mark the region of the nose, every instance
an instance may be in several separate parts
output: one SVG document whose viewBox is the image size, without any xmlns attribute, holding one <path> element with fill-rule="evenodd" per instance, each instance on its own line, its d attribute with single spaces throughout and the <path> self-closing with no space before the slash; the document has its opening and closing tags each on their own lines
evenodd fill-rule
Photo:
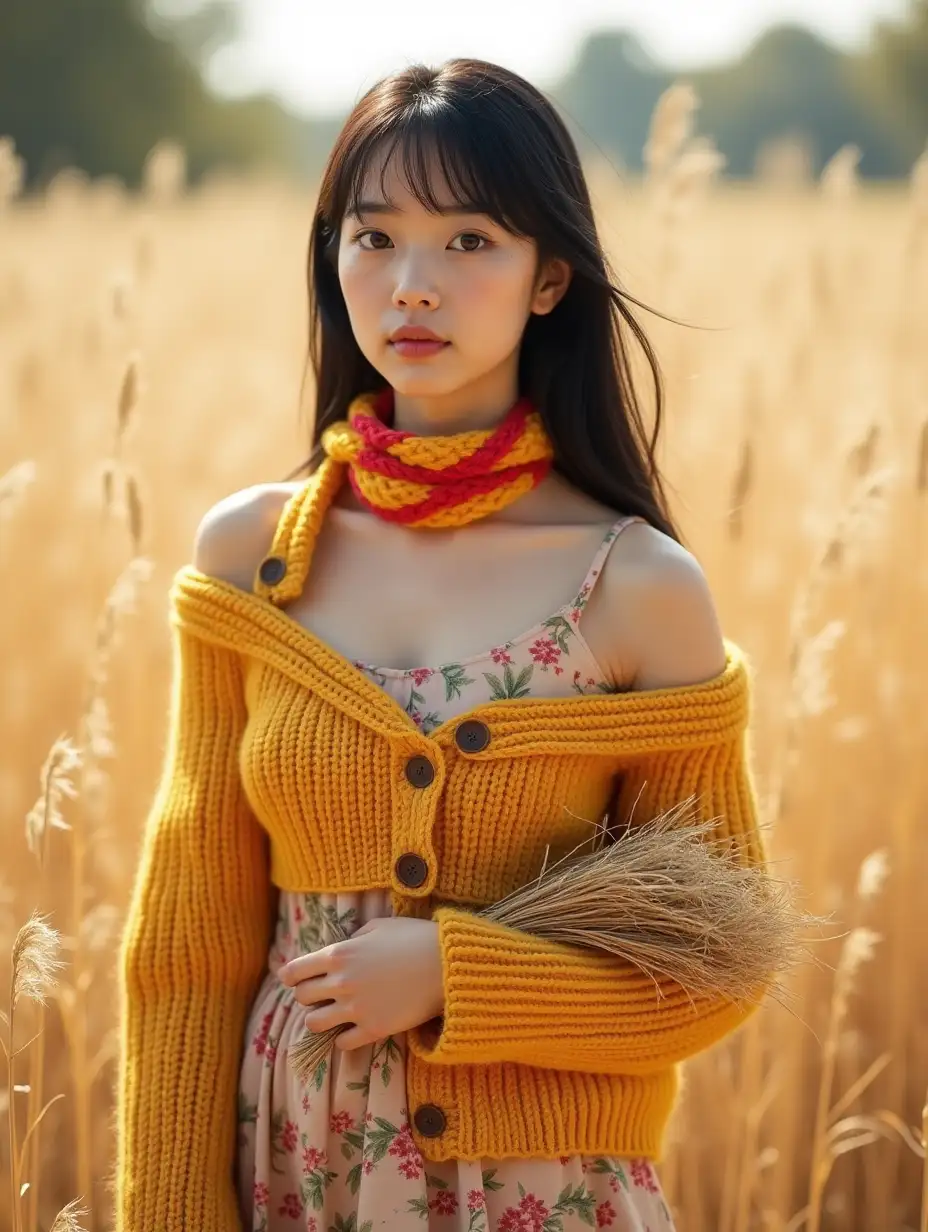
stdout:
<svg viewBox="0 0 928 1232">
<path fill-rule="evenodd" d="M 397 279 L 392 298 L 393 306 L 407 308 L 421 307 L 436 308 L 440 301 L 439 293 L 432 280 L 427 274 L 423 262 L 407 261 Z"/>
</svg>

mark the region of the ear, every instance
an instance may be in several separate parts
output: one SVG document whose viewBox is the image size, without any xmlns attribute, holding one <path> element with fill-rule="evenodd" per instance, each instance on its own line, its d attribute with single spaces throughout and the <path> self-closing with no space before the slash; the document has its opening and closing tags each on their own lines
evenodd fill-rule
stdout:
<svg viewBox="0 0 928 1232">
<path fill-rule="evenodd" d="M 549 314 L 567 291 L 573 272 L 569 263 L 560 258 L 550 258 L 541 267 L 536 278 L 535 288 L 531 305 L 531 312 L 541 315 Z"/>
</svg>

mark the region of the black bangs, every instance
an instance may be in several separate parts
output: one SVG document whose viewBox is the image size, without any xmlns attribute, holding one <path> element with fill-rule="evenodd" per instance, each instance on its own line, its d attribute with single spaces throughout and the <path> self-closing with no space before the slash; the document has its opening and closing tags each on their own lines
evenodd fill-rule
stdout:
<svg viewBox="0 0 928 1232">
<path fill-rule="evenodd" d="M 475 210 L 492 218 L 513 235 L 524 237 L 532 234 L 532 220 L 521 206 L 517 151 L 502 149 L 467 116 L 445 106 L 430 110 L 416 110 L 399 119 L 392 133 L 373 132 L 360 140 L 343 165 L 342 174 L 333 186 L 330 225 L 336 231 L 345 215 L 357 213 L 369 169 L 381 155 L 380 188 L 384 201 L 393 206 L 385 190 L 385 178 L 397 151 L 403 184 L 427 211 L 438 214 L 451 204 L 462 210 Z M 438 195 L 446 185 L 451 196 Z"/>
</svg>

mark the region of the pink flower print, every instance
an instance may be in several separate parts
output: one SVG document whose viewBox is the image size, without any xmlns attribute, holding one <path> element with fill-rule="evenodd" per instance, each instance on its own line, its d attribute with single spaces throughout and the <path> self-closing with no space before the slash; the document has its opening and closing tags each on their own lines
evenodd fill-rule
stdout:
<svg viewBox="0 0 928 1232">
<path fill-rule="evenodd" d="M 333 1133 L 341 1134 L 353 1126 L 353 1119 L 350 1113 L 346 1111 L 333 1113 L 330 1118 L 330 1128 Z"/>
<path fill-rule="evenodd" d="M 312 1215 L 308 1217 L 306 1228 L 306 1232 L 318 1232 L 318 1223 L 316 1217 Z"/>
<path fill-rule="evenodd" d="M 402 1126 L 393 1139 L 389 1148 L 389 1154 L 406 1158 L 418 1156 L 419 1150 L 411 1134 L 412 1133 L 408 1122 Z"/>
<path fill-rule="evenodd" d="M 419 668 L 411 670 L 410 674 L 417 688 L 434 674 L 434 669 L 428 668 Z"/>
<path fill-rule="evenodd" d="M 279 1209 L 279 1214 L 292 1219 L 299 1219 L 302 1214 L 302 1205 L 299 1196 L 295 1193 L 287 1193 L 284 1197 L 281 1205 Z"/>
<path fill-rule="evenodd" d="M 485 1194 L 483 1190 L 477 1189 L 472 1189 L 467 1196 L 467 1210 L 472 1213 L 481 1210 L 485 1208 Z"/>
<path fill-rule="evenodd" d="M 267 1066 L 273 1066 L 276 1060 L 277 1048 L 277 1042 L 269 1042 L 266 1047 L 265 1058 L 265 1062 Z"/>
<path fill-rule="evenodd" d="M 327 1157 L 326 1152 L 315 1147 L 310 1146 L 303 1149 L 303 1163 L 307 1171 L 313 1171 L 327 1162 Z"/>
<path fill-rule="evenodd" d="M 268 1185 L 262 1181 L 258 1181 L 254 1183 L 253 1192 L 253 1203 L 256 1208 L 265 1208 L 269 1200 L 270 1194 Z"/>
<path fill-rule="evenodd" d="M 302 1109 L 304 1113 L 308 1114 L 311 1109 L 311 1102 L 308 1093 L 304 1093 L 302 1100 Z"/>
<path fill-rule="evenodd" d="M 372 1112 L 368 1111 L 365 1115 L 364 1120 L 366 1124 L 371 1124 L 373 1121 L 373 1116 Z"/>
<path fill-rule="evenodd" d="M 298 1143 L 298 1127 L 296 1123 L 288 1119 L 285 1123 L 281 1132 L 280 1138 L 283 1149 L 289 1153 L 294 1151 Z"/>
<path fill-rule="evenodd" d="M 529 646 L 529 651 L 536 663 L 540 664 L 545 671 L 550 664 L 557 665 L 562 652 L 553 637 L 540 637 Z M 560 674 L 564 669 L 556 666 L 556 674 Z"/>
<path fill-rule="evenodd" d="M 522 1211 L 515 1207 L 508 1207 L 502 1214 L 498 1222 L 498 1232 L 529 1232 L 531 1226 L 526 1220 Z"/>
<path fill-rule="evenodd" d="M 608 1199 L 598 1205 L 596 1209 L 596 1219 L 597 1227 L 608 1227 L 613 1225 L 617 1212 Z"/>
<path fill-rule="evenodd" d="M 400 1161 L 398 1165 L 398 1169 L 399 1173 L 408 1179 L 418 1179 L 422 1173 L 422 1162 L 420 1157 L 419 1159 L 413 1158 L 405 1158 Z"/>
<path fill-rule="evenodd" d="M 528 1221 L 526 1227 L 535 1232 L 543 1232 L 543 1226 L 550 1213 L 548 1206 L 540 1199 L 536 1197 L 533 1193 L 529 1192 L 522 1197 L 520 1203 L 520 1209 Z"/>
<path fill-rule="evenodd" d="M 445 1189 L 437 1192 L 434 1198 L 428 1202 L 429 1209 L 433 1210 L 440 1215 L 452 1215 L 456 1213 L 457 1209 L 458 1201 L 456 1193 L 450 1189 Z"/>
<path fill-rule="evenodd" d="M 559 1156 L 559 1161 L 562 1165 L 566 1165 L 570 1160 L 570 1156 L 566 1155 Z"/>
<path fill-rule="evenodd" d="M 508 664 L 513 662 L 512 657 L 505 647 L 496 647 L 491 650 L 491 657 L 496 664 Z"/>
<path fill-rule="evenodd" d="M 270 1010 L 263 1018 L 258 1032 L 252 1042 L 252 1047 L 257 1055 L 264 1055 L 267 1047 L 267 1043 L 274 1011 Z"/>
<path fill-rule="evenodd" d="M 368 1158 L 363 1160 L 361 1165 L 362 1171 L 365 1175 L 369 1175 L 374 1170 L 374 1161 Z"/>
<path fill-rule="evenodd" d="M 299 924 L 305 919 L 305 914 L 302 908 L 299 904 L 296 904 L 293 913 L 295 921 Z"/>
<path fill-rule="evenodd" d="M 631 1161 L 630 1169 L 634 1185 L 638 1188 L 642 1188 L 653 1194 L 658 1192 L 658 1187 L 652 1165 L 647 1159 L 642 1158 Z"/>
</svg>

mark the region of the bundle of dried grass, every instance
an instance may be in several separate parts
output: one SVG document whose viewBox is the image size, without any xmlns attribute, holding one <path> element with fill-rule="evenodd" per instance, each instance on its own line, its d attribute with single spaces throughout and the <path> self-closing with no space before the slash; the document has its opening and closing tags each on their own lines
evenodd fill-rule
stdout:
<svg viewBox="0 0 928 1232">
<path fill-rule="evenodd" d="M 592 843 L 584 841 L 585 854 L 575 855 L 578 848 L 548 866 L 531 882 L 474 914 L 546 939 L 595 950 L 627 960 L 657 981 L 661 977 L 677 982 L 690 996 L 722 994 L 736 1001 L 753 1001 L 761 990 L 781 1001 L 786 995 L 778 976 L 796 963 L 801 953 L 800 932 L 814 918 L 794 909 L 788 885 L 774 880 L 765 869 L 742 867 L 730 852 L 727 839 L 713 838 L 714 820 L 699 824 L 690 820 L 696 802 L 693 797 L 651 821 L 634 827 L 614 841 L 607 841 L 605 824 L 600 824 Z M 345 1025 L 319 1032 L 310 1031 L 289 1050 L 290 1063 L 301 1078 L 309 1080 Z M 337 928 L 333 940 L 347 939 L 348 934 Z"/>
</svg>

